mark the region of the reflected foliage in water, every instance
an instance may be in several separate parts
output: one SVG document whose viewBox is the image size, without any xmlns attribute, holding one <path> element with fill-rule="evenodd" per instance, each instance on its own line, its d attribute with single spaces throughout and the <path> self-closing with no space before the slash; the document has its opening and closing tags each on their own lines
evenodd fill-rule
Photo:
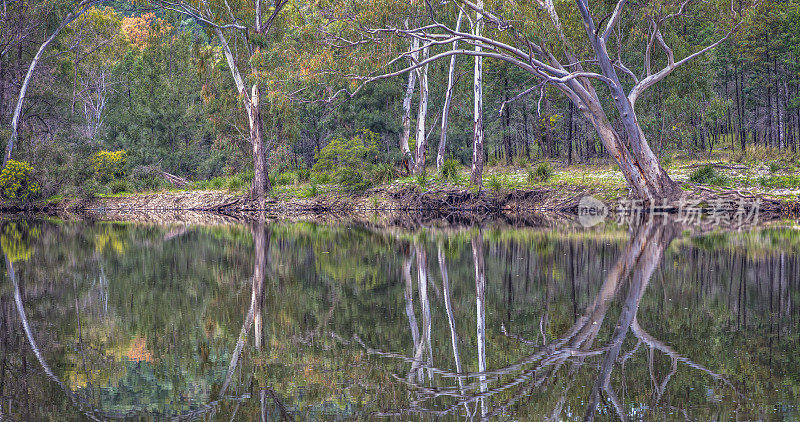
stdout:
<svg viewBox="0 0 800 422">
<path fill-rule="evenodd" d="M 800 322 L 800 231 L 772 227 L 749 232 L 688 235 L 668 223 L 592 230 L 558 229 L 384 230 L 296 223 L 193 227 L 35 220 L 3 222 L 0 231 L 6 277 L 0 288 L 0 410 L 14 420 L 180 417 L 217 420 L 395 417 L 498 418 L 571 420 L 616 419 L 797 419 L 800 394 L 800 360 L 797 356 Z"/>
</svg>

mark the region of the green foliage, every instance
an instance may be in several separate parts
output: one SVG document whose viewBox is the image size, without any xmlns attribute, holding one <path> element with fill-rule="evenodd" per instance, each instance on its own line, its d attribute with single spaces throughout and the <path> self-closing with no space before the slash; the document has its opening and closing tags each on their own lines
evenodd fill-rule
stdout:
<svg viewBox="0 0 800 422">
<path fill-rule="evenodd" d="M 792 175 L 780 176 L 773 175 L 768 177 L 763 177 L 759 179 L 759 184 L 766 188 L 776 188 L 787 189 L 796 188 L 800 187 L 800 176 L 796 175 Z"/>
<path fill-rule="evenodd" d="M 392 181 L 397 175 L 395 167 L 390 163 L 382 163 L 375 165 L 372 174 L 372 181 L 377 184 L 384 183 L 388 183 Z"/>
<path fill-rule="evenodd" d="M 516 167 L 523 168 L 527 168 L 530 164 L 529 160 L 524 156 L 519 155 L 519 156 L 514 157 L 513 162 Z"/>
<path fill-rule="evenodd" d="M 367 172 L 356 168 L 345 167 L 338 170 L 336 176 L 336 181 L 341 185 L 343 189 L 350 191 L 359 191 L 367 189 L 371 186 L 371 181 L 367 176 Z"/>
<path fill-rule="evenodd" d="M 194 189 L 203 190 L 227 190 L 237 192 L 245 191 L 252 184 L 253 172 L 251 171 L 245 171 L 247 172 L 238 173 L 232 176 L 221 176 L 213 178 L 209 180 L 196 182 L 192 185 Z"/>
<path fill-rule="evenodd" d="M 108 185 L 109 190 L 114 194 L 117 194 L 125 192 L 130 192 L 133 190 L 131 184 L 127 180 L 123 179 L 116 179 L 111 181 Z"/>
<path fill-rule="evenodd" d="M 310 180 L 311 173 L 309 168 L 302 166 L 297 170 L 297 178 L 299 182 L 306 182 Z"/>
<path fill-rule="evenodd" d="M 318 187 L 316 183 L 312 182 L 308 187 L 302 194 L 301 196 L 308 198 L 312 198 L 317 196 L 319 195 L 319 191 Z"/>
<path fill-rule="evenodd" d="M 504 181 L 503 177 L 497 174 L 491 174 L 487 179 L 486 185 L 488 189 L 492 191 L 493 193 L 498 194 L 502 191 Z"/>
<path fill-rule="evenodd" d="M 717 176 L 717 172 L 715 168 L 711 165 L 706 165 L 697 169 L 691 173 L 689 177 L 689 181 L 696 183 L 706 183 L 713 178 Z"/>
<path fill-rule="evenodd" d="M 0 174 L 0 194 L 4 200 L 23 202 L 23 203 L 35 198 L 40 193 L 41 189 L 39 184 L 33 177 L 33 168 L 28 163 L 14 160 L 9 160 Z"/>
<path fill-rule="evenodd" d="M 781 168 L 780 164 L 776 162 L 771 162 L 769 165 L 769 169 L 770 173 L 774 173 L 778 172 Z"/>
<path fill-rule="evenodd" d="M 418 187 L 422 189 L 426 189 L 428 185 L 428 182 L 427 171 L 423 170 L 422 172 L 416 174 L 415 177 L 415 181 Z"/>
<path fill-rule="evenodd" d="M 444 180 L 457 181 L 460 175 L 461 170 L 462 166 L 457 160 L 453 159 L 446 159 L 442 164 L 440 171 L 440 177 Z"/>
<path fill-rule="evenodd" d="M 278 186 L 291 185 L 295 184 L 297 178 L 296 173 L 292 172 L 282 172 L 274 176 L 274 185 Z"/>
<path fill-rule="evenodd" d="M 112 151 L 102 150 L 91 156 L 91 168 L 96 177 L 101 181 L 106 182 L 125 176 L 125 168 L 127 161 L 127 151 L 123 150 Z"/>
<path fill-rule="evenodd" d="M 726 176 L 718 172 L 714 167 L 715 166 L 709 164 L 701 167 L 692 172 L 689 177 L 689 181 L 696 183 L 720 186 L 724 186 L 728 184 L 728 180 Z"/>
<path fill-rule="evenodd" d="M 549 163 L 539 163 L 534 169 L 527 172 L 526 179 L 529 184 L 534 184 L 538 182 L 545 182 L 549 181 L 553 174 L 553 170 Z"/>
<path fill-rule="evenodd" d="M 377 160 L 378 152 L 377 143 L 378 135 L 364 128 L 351 138 L 335 138 L 316 154 L 316 161 L 311 170 L 311 178 L 317 182 L 324 183 L 328 180 L 333 180 L 348 190 L 362 190 L 368 187 L 371 182 L 370 175 Z"/>
</svg>

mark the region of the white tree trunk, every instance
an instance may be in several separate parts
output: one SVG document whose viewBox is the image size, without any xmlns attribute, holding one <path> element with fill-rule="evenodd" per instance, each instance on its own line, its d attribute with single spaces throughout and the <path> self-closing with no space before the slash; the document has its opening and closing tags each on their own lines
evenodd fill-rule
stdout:
<svg viewBox="0 0 800 422">
<path fill-rule="evenodd" d="M 248 118 L 250 140 L 253 152 L 254 176 L 251 193 L 258 204 L 259 209 L 265 209 L 266 194 L 271 188 L 269 182 L 262 123 L 260 101 L 260 91 L 256 83 L 249 94 L 238 66 L 226 38 L 220 28 L 213 28 L 221 44 L 237 90 L 242 99 Z"/>
<path fill-rule="evenodd" d="M 62 29 L 77 16 L 66 19 L 41 45 L 29 65 L 28 70 L 22 84 L 12 118 L 11 127 L 12 131 L 6 147 L 3 162 L 3 169 L 11 158 L 14 145 L 18 138 L 18 128 L 25 96 L 36 67 L 38 64 L 44 52 L 52 41 L 56 38 Z"/>
<path fill-rule="evenodd" d="M 483 122 L 483 102 L 482 79 L 482 63 L 483 59 L 480 55 L 476 55 L 474 69 L 474 107 L 473 130 L 473 152 L 472 165 L 470 178 L 472 185 L 482 186 L 482 175 L 484 162 L 483 141 L 484 143 Z M 478 12 L 474 30 L 475 36 L 480 37 L 482 32 L 483 16 Z M 482 50 L 480 45 L 475 45 L 475 52 L 479 54 Z M 477 1 L 477 7 L 483 9 L 483 0 Z"/>
<path fill-rule="evenodd" d="M 462 367 L 458 345 L 459 341 L 455 323 L 455 319 L 452 307 L 450 292 L 449 279 L 446 261 L 441 240 L 437 246 L 439 268 L 442 280 L 443 300 L 445 304 L 445 308 L 447 315 L 450 331 L 451 343 L 455 365 L 456 373 L 462 374 Z M 457 379 L 460 391 L 464 392 L 464 380 L 460 375 Z"/>
<path fill-rule="evenodd" d="M 456 55 L 452 55 L 450 59 L 448 74 L 448 83 L 443 107 L 441 127 L 440 140 L 438 148 L 436 162 L 437 172 L 441 172 L 441 167 L 443 163 L 446 146 L 448 125 L 449 123 L 449 115 L 451 107 L 452 95 L 454 87 L 455 73 Z M 460 27 L 463 15 L 463 9 L 459 9 L 459 12 L 456 25 L 456 32 L 460 32 Z M 453 44 L 453 51 L 458 50 L 458 41 L 456 40 Z"/>
<path fill-rule="evenodd" d="M 425 161 L 427 149 L 426 124 L 426 120 L 428 108 L 429 93 L 428 76 L 428 65 L 422 66 L 420 77 L 420 98 L 417 119 L 416 146 L 414 173 L 419 174 L 425 172 Z M 422 56 L 422 60 L 429 58 L 429 49 L 427 45 L 423 47 Z"/>
<path fill-rule="evenodd" d="M 405 158 L 411 155 L 409 144 L 411 120 L 410 116 L 413 94 L 416 83 L 416 72 L 409 72 L 407 87 L 403 103 L 402 131 L 400 138 L 400 148 Z"/>
<path fill-rule="evenodd" d="M 404 158 L 409 166 L 409 167 L 413 167 L 413 156 L 410 150 L 409 143 L 411 128 L 411 112 L 412 100 L 416 82 L 416 72 L 412 71 L 409 74 L 407 87 L 403 103 L 403 112 L 402 125 L 403 129 L 400 138 L 400 148 Z M 416 63 L 417 57 L 416 51 L 419 45 L 419 40 L 415 38 L 411 42 L 412 56 L 412 62 Z"/>
<path fill-rule="evenodd" d="M 485 317 L 485 267 L 483 249 L 483 239 L 481 231 L 472 238 L 471 242 L 475 273 L 476 291 L 476 301 L 477 323 L 476 329 L 477 339 L 478 367 L 478 372 L 482 373 L 486 371 L 486 350 Z M 487 392 L 488 388 L 485 375 L 479 375 L 479 379 L 480 393 Z M 484 398 L 480 398 L 481 410 L 481 415 L 486 417 L 487 411 L 487 406 Z"/>
</svg>

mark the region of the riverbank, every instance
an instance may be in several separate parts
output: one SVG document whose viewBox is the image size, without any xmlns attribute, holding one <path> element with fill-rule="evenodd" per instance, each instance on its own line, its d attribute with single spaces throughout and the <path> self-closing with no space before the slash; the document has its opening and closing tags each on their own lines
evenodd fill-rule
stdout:
<svg viewBox="0 0 800 422">
<path fill-rule="evenodd" d="M 468 221 L 504 218 L 517 220 L 522 215 L 563 213 L 577 216 L 580 199 L 592 196 L 610 210 L 643 206 L 631 198 L 621 173 L 609 165 L 588 165 L 565 166 L 549 163 L 550 173 L 542 177 L 535 173 L 533 165 L 487 168 L 481 191 L 469 186 L 466 169 L 448 178 L 433 176 L 413 176 L 398 178 L 374 187 L 356 191 L 334 184 L 317 184 L 310 180 L 299 180 L 296 174 L 284 174 L 277 177 L 265 209 L 261 210 L 242 188 L 226 189 L 223 179 L 195 183 L 180 190 L 100 195 L 87 198 L 53 198 L 26 208 L 4 205 L 1 210 L 6 213 L 26 212 L 123 213 L 134 211 L 210 211 L 226 214 L 252 213 L 259 211 L 271 218 L 293 218 L 306 215 L 356 216 L 362 218 L 371 218 L 378 214 L 400 215 L 410 213 L 426 215 L 430 218 L 464 220 Z M 761 211 L 785 217 L 796 217 L 800 207 L 800 177 L 792 163 L 705 161 L 684 160 L 666 167 L 670 176 L 679 183 L 684 191 L 683 197 L 670 203 L 657 203 L 660 210 L 676 212 L 688 204 L 709 210 L 723 201 L 752 207 L 757 201 Z"/>
</svg>

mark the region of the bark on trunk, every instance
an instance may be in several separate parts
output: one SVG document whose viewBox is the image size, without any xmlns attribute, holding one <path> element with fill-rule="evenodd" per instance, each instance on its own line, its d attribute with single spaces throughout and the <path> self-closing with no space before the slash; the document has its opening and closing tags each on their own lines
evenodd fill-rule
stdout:
<svg viewBox="0 0 800 422">
<path fill-rule="evenodd" d="M 257 85 L 253 85 L 251 96 L 251 106 L 249 116 L 250 136 L 252 144 L 254 165 L 254 176 L 252 186 L 251 194 L 257 201 L 259 208 L 263 210 L 265 207 L 266 196 L 271 188 L 268 175 L 268 170 L 264 140 L 263 127 L 259 100 L 260 96 L 259 90 Z"/>
<path fill-rule="evenodd" d="M 474 69 L 474 107 L 473 130 L 473 150 L 472 165 L 470 177 L 471 185 L 482 186 L 482 176 L 484 161 L 484 156 L 483 109 L 482 70 L 482 57 L 476 54 Z M 480 37 L 482 29 L 483 21 L 482 15 L 478 14 L 476 18 L 476 22 L 474 31 L 476 36 Z M 479 9 L 483 9 L 483 1 L 479 0 L 477 3 Z M 479 53 L 483 50 L 477 45 L 474 50 Z"/>
<path fill-rule="evenodd" d="M 251 93 L 247 90 L 233 54 L 221 29 L 214 28 L 215 33 L 219 39 L 236 87 L 242 99 L 248 118 L 250 141 L 252 146 L 254 165 L 254 176 L 250 193 L 260 209 L 265 209 L 266 195 L 270 190 L 263 130 L 260 103 L 260 93 L 257 83 L 252 86 Z"/>
<path fill-rule="evenodd" d="M 47 48 L 58 35 L 63 28 L 77 16 L 66 19 L 41 45 L 29 65 L 21 87 L 14 111 L 11 124 L 11 134 L 7 143 L 3 160 L 3 169 L 11 158 L 14 146 L 18 138 L 18 128 L 24 101 L 31 80 L 37 66 L 44 52 Z"/>
<path fill-rule="evenodd" d="M 409 142 L 411 127 L 411 112 L 412 100 L 416 82 L 416 72 L 412 71 L 409 74 L 403 105 L 403 112 L 402 125 L 403 129 L 400 138 L 400 148 L 403 155 L 407 171 L 413 166 L 413 157 L 410 150 Z M 418 40 L 415 38 L 412 42 L 412 51 L 415 51 L 418 47 Z M 412 56 L 413 60 L 416 61 L 416 52 Z"/>
<path fill-rule="evenodd" d="M 428 108 L 429 89 L 428 82 L 428 64 L 421 69 L 420 80 L 420 99 L 417 119 L 416 150 L 414 174 L 422 174 L 425 170 L 427 146 L 426 127 L 426 120 Z M 423 46 L 422 59 L 424 60 L 428 58 L 429 50 L 427 46 Z"/>
<path fill-rule="evenodd" d="M 438 147 L 436 162 L 437 172 L 440 172 L 444 160 L 444 156 L 446 148 L 448 124 L 449 124 L 449 116 L 451 108 L 452 95 L 454 87 L 455 77 L 455 73 L 456 55 L 452 55 L 450 59 L 448 74 L 448 82 L 443 109 L 441 126 L 440 141 Z M 460 9 L 459 12 L 456 25 L 456 32 L 460 32 L 460 27 L 463 16 L 463 9 Z M 455 52 L 458 48 L 458 41 L 456 40 L 453 44 L 453 49 Z"/>
</svg>

